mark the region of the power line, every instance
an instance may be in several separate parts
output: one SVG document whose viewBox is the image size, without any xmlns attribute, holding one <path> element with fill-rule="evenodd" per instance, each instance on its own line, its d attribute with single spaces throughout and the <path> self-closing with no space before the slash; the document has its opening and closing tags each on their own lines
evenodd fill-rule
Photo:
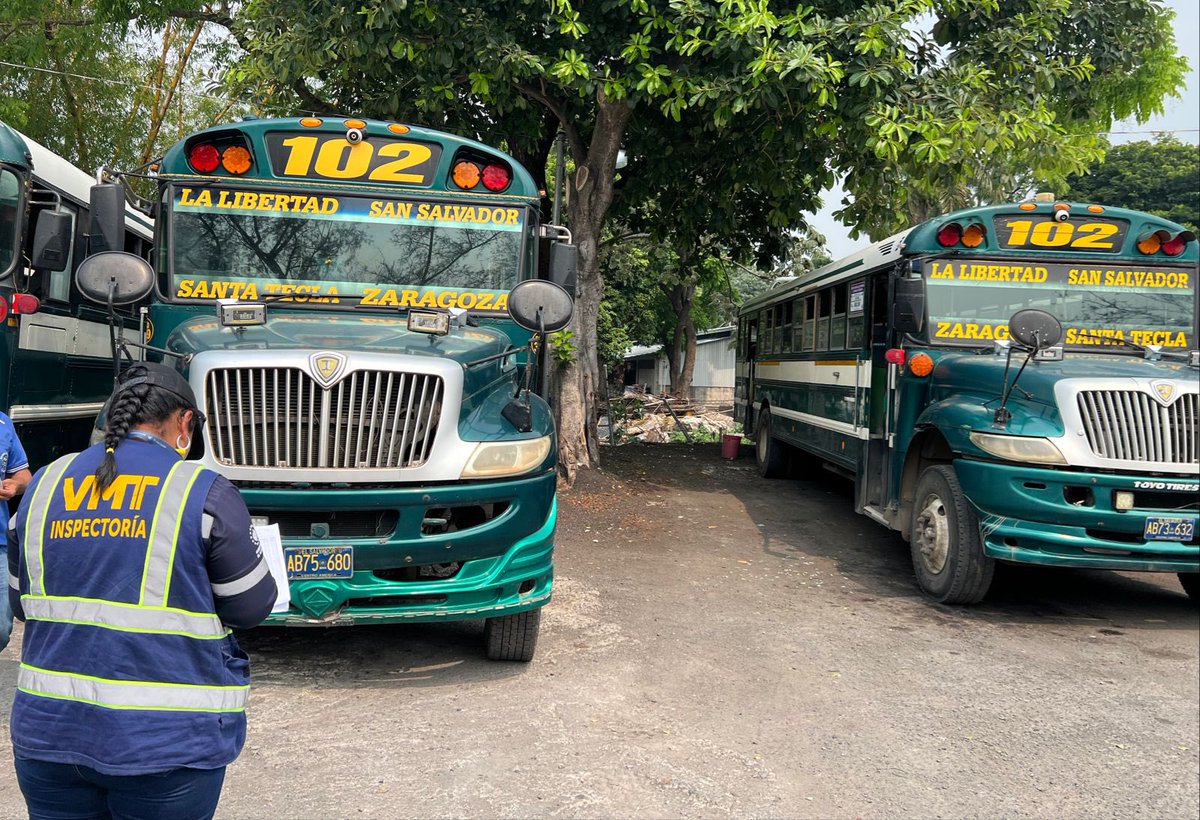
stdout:
<svg viewBox="0 0 1200 820">
<path fill-rule="evenodd" d="M 70 72 L 14 63 L 0 60 L 0 66 L 21 69 L 43 73 L 124 86 L 132 88 L 150 91 L 155 91 L 157 87 L 153 86 L 126 81 L 98 77 Z M 175 93 L 187 96 L 205 99 L 219 103 L 236 103 L 241 101 L 235 99 L 218 97 L 200 92 L 196 92 L 178 88 Z"/>
</svg>

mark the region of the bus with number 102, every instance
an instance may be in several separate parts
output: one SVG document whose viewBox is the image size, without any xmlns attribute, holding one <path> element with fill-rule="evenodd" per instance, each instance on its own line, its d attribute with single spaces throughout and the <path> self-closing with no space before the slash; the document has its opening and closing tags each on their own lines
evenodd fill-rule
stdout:
<svg viewBox="0 0 1200 820">
<path fill-rule="evenodd" d="M 1188 229 L 1150 214 L 1040 195 L 1027 202 L 968 209 L 932 219 L 762 294 L 740 310 L 735 410 L 755 441 L 757 466 L 764 477 L 784 476 L 803 463 L 817 464 L 853 480 L 855 509 L 908 540 L 917 584 L 930 599 L 968 605 L 984 599 L 998 561 L 1046 566 L 1177 573 L 1187 595 L 1200 596 L 1200 539 L 1200 358 L 1196 236 Z"/>
<path fill-rule="evenodd" d="M 116 282 L 122 290 L 111 302 L 148 298 L 145 357 L 173 365 L 189 379 L 206 420 L 189 456 L 224 475 L 239 488 L 257 526 L 279 527 L 289 592 L 267 624 L 316 627 L 482 619 L 488 657 L 528 662 L 534 655 L 542 608 L 551 597 L 556 516 L 556 441 L 552 414 L 544 396 L 544 334 L 564 326 L 572 314 L 576 253 L 565 228 L 541 223 L 541 195 L 528 172 L 505 153 L 479 142 L 413 125 L 348 117 L 249 119 L 208 129 L 179 141 L 157 164 L 155 264 L 141 269 L 135 256 L 102 254 L 89 257 L 78 278 L 98 302 Z M 124 203 L 119 184 L 93 188 L 92 198 L 108 232 Z"/>
</svg>

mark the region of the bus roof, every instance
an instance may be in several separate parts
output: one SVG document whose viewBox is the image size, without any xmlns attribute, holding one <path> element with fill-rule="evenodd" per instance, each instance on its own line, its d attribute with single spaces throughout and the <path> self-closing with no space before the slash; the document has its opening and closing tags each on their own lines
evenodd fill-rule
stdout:
<svg viewBox="0 0 1200 820">
<path fill-rule="evenodd" d="M 301 175 L 304 182 L 313 187 L 385 191 L 392 193 L 405 188 L 424 193 L 450 192 L 458 196 L 485 196 L 492 199 L 518 199 L 525 201 L 539 198 L 541 194 L 528 171 L 509 155 L 481 142 L 420 126 L 338 116 L 319 118 L 247 118 L 198 132 L 173 145 L 164 155 L 159 174 L 165 177 L 205 178 L 233 182 L 243 180 L 295 187 Z M 418 183 L 379 181 L 349 177 L 343 173 L 323 176 L 311 170 L 304 174 L 285 173 L 274 163 L 267 135 L 285 132 L 291 135 L 314 135 L 323 140 L 346 134 L 350 127 L 358 128 L 369 142 L 407 141 L 440 145 L 440 156 L 436 157 L 436 169 L 428 172 L 428 181 Z M 507 189 L 498 195 L 479 186 L 479 190 L 464 190 L 447 186 L 453 161 L 464 152 L 478 158 L 500 160 L 511 168 L 511 181 Z M 231 174 L 220 166 L 210 174 L 200 175 L 188 164 L 187 152 L 192 146 L 207 141 L 221 146 L 240 139 L 251 150 L 253 166 L 244 178 Z M 391 153 L 399 160 L 406 160 L 404 153 Z M 402 167 L 412 171 L 410 162 Z M 373 169 L 370 176 L 380 178 Z"/>
<path fill-rule="evenodd" d="M 1025 202 L 968 208 L 941 215 L 868 246 L 802 276 L 787 280 L 743 304 L 742 312 L 752 310 L 787 299 L 816 288 L 859 276 L 908 257 L 932 254 L 944 255 L 951 252 L 937 243 L 937 233 L 946 223 L 955 222 L 965 225 L 974 222 L 982 223 L 991 232 L 994 217 L 1028 214 L 1032 217 L 1052 216 L 1057 206 L 1067 206 L 1071 216 L 1104 220 L 1118 220 L 1128 223 L 1128 229 L 1124 234 L 1124 245 L 1111 255 L 1111 260 L 1134 259 L 1143 263 L 1150 261 L 1131 250 L 1138 237 L 1154 231 L 1165 231 L 1172 236 L 1187 230 L 1183 226 L 1152 214 L 1122 208 L 1070 202 Z M 953 253 L 969 253 L 990 256 L 1027 256 L 1031 253 L 1044 254 L 1046 249 L 1004 249 L 990 239 L 984 245 L 970 251 L 956 249 Z M 1200 256 L 1200 247 L 1192 240 L 1178 257 L 1154 257 L 1153 262 L 1160 264 L 1194 263 Z M 1094 251 L 1063 250 L 1055 248 L 1054 253 L 1103 262 Z"/>
<path fill-rule="evenodd" d="M 859 275 L 900 259 L 903 254 L 905 239 L 913 229 L 908 229 L 859 250 L 850 255 L 834 261 L 801 276 L 787 281 L 759 295 L 744 304 L 742 310 L 749 310 L 829 284 Z"/>
<path fill-rule="evenodd" d="M 0 122 L 0 159 L 32 171 L 34 179 L 57 191 L 79 205 L 87 206 L 90 198 L 90 189 L 96 182 L 94 178 L 38 142 Z M 126 204 L 126 227 L 147 239 L 151 239 L 153 235 L 152 222 L 149 217 Z M 20 163 L 9 158 L 17 153 L 22 157 Z"/>
</svg>

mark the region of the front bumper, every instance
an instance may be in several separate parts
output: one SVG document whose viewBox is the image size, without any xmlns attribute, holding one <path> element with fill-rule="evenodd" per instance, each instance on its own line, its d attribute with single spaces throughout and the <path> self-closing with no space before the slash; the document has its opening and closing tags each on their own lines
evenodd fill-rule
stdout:
<svg viewBox="0 0 1200 820">
<path fill-rule="evenodd" d="M 557 515 L 554 471 L 533 477 L 487 482 L 467 482 L 441 486 L 358 489 L 242 488 L 242 493 L 252 514 L 270 519 L 305 510 L 320 516 L 334 511 L 383 510 L 396 513 L 394 530 L 384 536 L 367 538 L 284 537 L 284 547 L 354 546 L 354 572 L 350 578 L 290 581 L 291 608 L 267 618 L 266 625 L 328 626 L 353 624 L 476 619 L 515 613 L 543 606 L 550 600 L 553 574 L 552 556 Z M 487 522 L 459 531 L 423 535 L 422 523 L 430 509 L 481 503 L 506 504 L 505 510 Z M 451 577 L 398 579 L 402 571 L 457 563 L 458 569 Z"/>
<path fill-rule="evenodd" d="M 1186 510 L 1153 507 L 1159 497 L 1140 488 L 1164 482 L 1191 488 L 1180 493 L 1185 498 L 1200 499 L 1200 483 L 1193 478 L 1126 474 L 1099 474 L 961 459 L 954 464 L 962 488 L 979 515 L 985 553 L 994 558 L 1029 564 L 1136 571 L 1200 572 L 1200 542 L 1145 541 L 1143 535 L 1147 517 L 1154 515 L 1199 518 L 1194 505 Z M 1128 511 L 1117 511 L 1112 502 L 1116 490 L 1133 491 L 1136 499 L 1147 499 Z"/>
</svg>

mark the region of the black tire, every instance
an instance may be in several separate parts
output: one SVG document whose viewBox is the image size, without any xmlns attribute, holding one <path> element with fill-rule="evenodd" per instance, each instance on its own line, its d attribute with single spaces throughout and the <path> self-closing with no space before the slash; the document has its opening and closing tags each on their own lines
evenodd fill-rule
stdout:
<svg viewBox="0 0 1200 820">
<path fill-rule="evenodd" d="M 1200 574 L 1194 573 L 1178 573 L 1178 577 L 1181 584 L 1188 597 L 1194 601 L 1200 602 Z"/>
<path fill-rule="evenodd" d="M 768 408 L 764 407 L 759 416 L 755 434 L 755 452 L 757 468 L 763 478 L 779 478 L 787 476 L 790 466 L 790 448 L 772 436 L 772 418 Z"/>
<path fill-rule="evenodd" d="M 912 510 L 910 543 L 913 565 L 919 586 L 927 596 L 938 602 L 948 604 L 975 604 L 984 598 L 992 582 L 996 561 L 984 554 L 977 516 L 962 491 L 953 467 L 949 465 L 935 465 L 924 470 L 917 483 Z"/>
<path fill-rule="evenodd" d="M 487 650 L 488 660 L 530 662 L 534 656 L 539 632 L 541 608 L 510 615 L 486 619 L 484 634 Z"/>
</svg>

